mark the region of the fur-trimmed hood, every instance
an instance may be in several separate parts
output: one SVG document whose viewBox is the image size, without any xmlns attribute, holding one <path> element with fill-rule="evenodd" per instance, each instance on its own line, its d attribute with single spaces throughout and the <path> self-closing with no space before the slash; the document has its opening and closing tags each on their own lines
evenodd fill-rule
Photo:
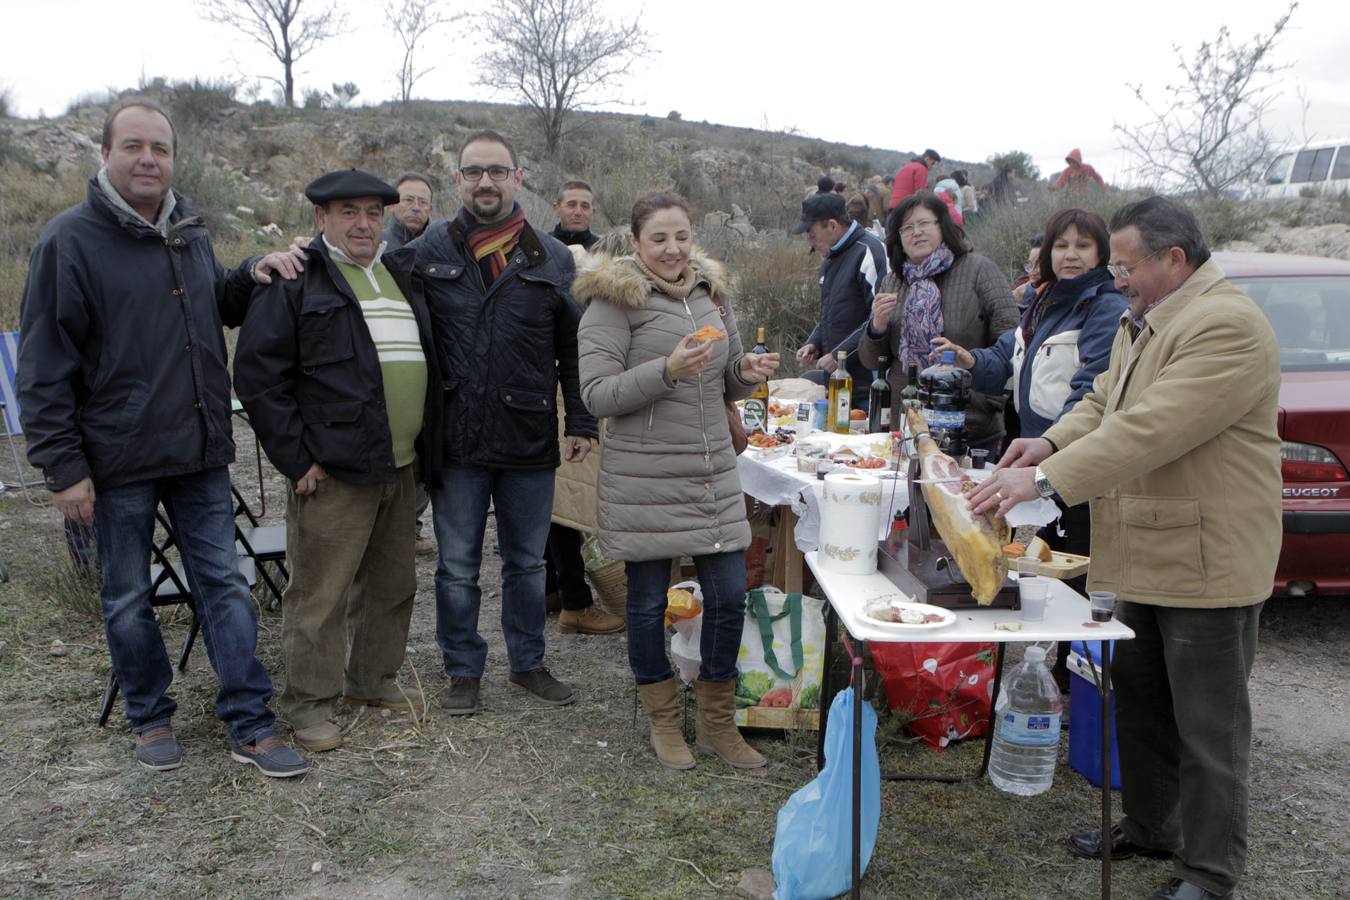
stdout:
<svg viewBox="0 0 1350 900">
<path fill-rule="evenodd" d="M 640 308 L 645 305 L 653 286 L 631 256 L 617 257 L 598 256 L 589 258 L 579 270 L 572 285 L 571 293 L 576 302 L 584 308 L 593 300 L 601 300 L 621 307 Z M 712 297 L 719 302 L 732 295 L 734 285 L 731 275 L 721 263 L 703 254 L 696 246 L 690 255 L 689 264 L 697 280 L 704 284 Z"/>
</svg>

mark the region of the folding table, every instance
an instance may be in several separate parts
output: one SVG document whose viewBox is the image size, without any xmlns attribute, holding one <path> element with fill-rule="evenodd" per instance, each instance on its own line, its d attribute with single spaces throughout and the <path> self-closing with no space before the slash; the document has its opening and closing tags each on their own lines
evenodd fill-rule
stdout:
<svg viewBox="0 0 1350 900">
<path fill-rule="evenodd" d="M 1062 583 L 1052 579 L 1044 622 L 1022 622 L 1019 612 L 1003 609 L 982 608 L 954 610 L 956 622 L 950 626 L 933 629 L 900 630 L 867 620 L 863 612 L 864 604 L 875 597 L 898 593 L 894 584 L 879 572 L 866 575 L 843 575 L 821 568 L 815 551 L 804 556 L 829 604 L 827 614 L 827 638 L 820 708 L 829 708 L 831 648 L 840 623 L 852 639 L 879 642 L 993 642 L 999 645 L 996 684 L 1002 675 L 1003 644 L 1077 640 L 1102 641 L 1101 711 L 1103 772 L 1110 772 L 1111 733 L 1110 698 L 1110 641 L 1133 639 L 1134 631 L 1116 620 L 1103 623 L 1091 622 L 1089 601 Z M 858 700 L 854 705 L 853 738 L 852 897 L 860 896 L 860 759 L 862 726 L 861 680 L 857 678 Z M 1110 782 L 1105 777 L 1101 789 L 1102 830 L 1108 836 L 1111 828 Z M 1104 900 L 1110 897 L 1109 840 L 1103 842 L 1101 889 Z M 985 774 L 993 738 L 992 728 L 981 767 L 971 778 Z M 995 629 L 1000 622 L 1020 624 L 1020 630 Z M 927 776 L 930 780 L 957 781 L 963 777 Z M 854 673 L 861 671 L 861 659 L 853 658 Z M 916 776 L 897 776 L 908 780 Z"/>
</svg>

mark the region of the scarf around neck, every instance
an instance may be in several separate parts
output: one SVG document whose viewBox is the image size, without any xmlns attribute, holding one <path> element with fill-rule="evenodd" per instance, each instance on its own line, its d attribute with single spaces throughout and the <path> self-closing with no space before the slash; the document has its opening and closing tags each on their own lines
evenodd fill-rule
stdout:
<svg viewBox="0 0 1350 900">
<path fill-rule="evenodd" d="M 465 239 L 474 258 L 481 264 L 486 263 L 492 282 L 500 277 L 504 270 L 526 224 L 526 219 L 522 208 L 517 203 L 508 217 L 499 222 L 491 224 L 480 224 L 465 210 L 461 213 L 467 220 L 465 231 Z"/>
<path fill-rule="evenodd" d="M 929 359 L 931 341 L 942 335 L 944 323 L 941 305 L 941 292 L 934 279 L 951 267 L 954 261 L 954 254 L 944 243 L 940 243 L 936 250 L 921 263 L 903 262 L 902 277 L 907 289 L 901 316 L 900 356 L 904 364 L 924 367 Z"/>
<path fill-rule="evenodd" d="M 633 255 L 633 259 L 642 273 L 658 290 L 676 300 L 685 301 L 692 292 L 697 282 L 693 269 L 686 263 L 678 279 L 674 282 L 664 279 L 656 274 L 643 262 L 639 256 Z"/>
</svg>

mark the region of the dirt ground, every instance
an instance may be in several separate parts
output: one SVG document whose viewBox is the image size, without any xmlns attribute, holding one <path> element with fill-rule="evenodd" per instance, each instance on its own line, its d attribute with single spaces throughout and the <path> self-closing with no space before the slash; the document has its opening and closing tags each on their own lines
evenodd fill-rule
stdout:
<svg viewBox="0 0 1350 900">
<path fill-rule="evenodd" d="M 215 680 L 200 646 L 172 689 L 187 764 L 171 773 L 154 774 L 135 765 L 120 702 L 106 730 L 94 724 L 109 664 L 90 588 L 70 583 L 57 516 L 0 493 L 0 555 L 11 573 L 0 598 L 0 896 L 190 896 L 568 898 L 729 896 L 745 870 L 769 868 L 777 810 L 814 772 L 814 734 L 764 734 L 751 740 L 771 761 L 763 772 L 740 773 L 709 757 L 688 773 L 667 772 L 654 763 L 627 667 L 623 638 L 562 635 L 550 617 L 547 660 L 554 673 L 580 687 L 578 704 L 549 709 L 509 686 L 497 616 L 499 579 L 492 532 L 487 533 L 482 628 L 491 647 L 480 715 L 451 719 L 432 707 L 424 719 L 345 712 L 346 746 L 313 758 L 313 770 L 299 781 L 275 782 L 231 761 L 213 708 Z M 1350 637 L 1350 598 L 1273 601 L 1263 613 L 1262 645 L 1252 682 L 1255 712 L 1249 868 L 1240 895 L 1251 898 L 1338 898 L 1350 896 L 1345 811 L 1350 804 L 1350 754 L 1345 753 L 1350 704 L 1344 650 Z M 1064 764 L 1049 793 L 1028 800 L 1004 796 L 985 781 L 962 784 L 883 783 L 880 839 L 863 887 L 866 897 L 1085 897 L 1098 895 L 1097 867 L 1068 856 L 1064 836 L 1100 821 L 1096 790 Z M 419 559 L 419 593 L 403 678 L 432 692 L 443 684 L 434 639 L 433 562 Z M 958 771 L 976 766 L 982 746 L 973 742 L 939 754 L 905 742 L 882 747 L 883 769 Z M 1170 876 L 1164 862 L 1131 860 L 1114 867 L 1115 897 L 1142 897 Z M 260 653 L 278 682 L 280 614 L 260 604 Z M 169 611 L 163 625 L 171 652 L 186 634 L 186 616 Z M 256 484 L 249 445 L 235 475 L 246 486 Z M 268 490 L 269 518 L 276 520 L 282 495 L 274 478 Z"/>
</svg>

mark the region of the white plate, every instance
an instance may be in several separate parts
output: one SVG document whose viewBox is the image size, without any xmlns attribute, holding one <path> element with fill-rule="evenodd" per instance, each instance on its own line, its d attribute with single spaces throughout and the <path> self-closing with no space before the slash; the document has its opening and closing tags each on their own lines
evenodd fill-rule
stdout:
<svg viewBox="0 0 1350 900">
<path fill-rule="evenodd" d="M 954 611 L 931 605 L 903 600 L 900 604 L 901 608 L 909 609 L 926 614 L 935 614 L 942 617 L 940 621 L 911 624 L 885 621 L 872 616 L 874 610 L 891 608 L 894 600 L 904 597 L 900 594 L 889 594 L 875 597 L 865 602 L 863 606 L 863 618 L 866 623 L 880 628 L 906 632 L 932 630 L 948 627 L 956 622 L 956 615 Z"/>
</svg>

